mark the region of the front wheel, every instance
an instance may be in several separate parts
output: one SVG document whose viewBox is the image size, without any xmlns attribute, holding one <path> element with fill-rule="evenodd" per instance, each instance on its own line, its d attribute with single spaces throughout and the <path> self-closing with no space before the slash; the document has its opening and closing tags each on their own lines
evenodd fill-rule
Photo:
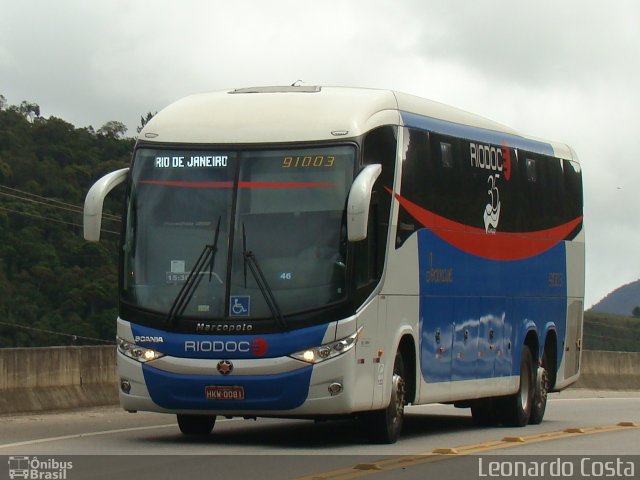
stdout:
<svg viewBox="0 0 640 480">
<path fill-rule="evenodd" d="M 397 352 L 395 359 L 392 380 L 392 386 L 391 399 L 387 408 L 378 411 L 372 412 L 364 416 L 364 421 L 369 434 L 370 440 L 374 443 L 378 443 L 391 444 L 397 441 L 402 430 L 405 400 L 405 393 L 404 366 L 402 356 Z"/>
<path fill-rule="evenodd" d="M 177 414 L 177 420 L 180 431 L 185 435 L 206 435 L 210 434 L 214 427 L 216 419 L 216 416 L 194 415 Z"/>
</svg>

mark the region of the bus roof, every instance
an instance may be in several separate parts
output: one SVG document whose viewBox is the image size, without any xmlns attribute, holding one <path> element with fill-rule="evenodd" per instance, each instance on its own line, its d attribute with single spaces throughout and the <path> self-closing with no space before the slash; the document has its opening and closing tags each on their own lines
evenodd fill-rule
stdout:
<svg viewBox="0 0 640 480">
<path fill-rule="evenodd" d="M 359 136 L 376 127 L 383 125 L 407 125 L 480 141 L 509 145 L 569 159 L 576 159 L 569 147 L 525 136 L 510 128 L 477 115 L 434 101 L 390 90 L 344 87 L 294 86 L 245 88 L 192 95 L 174 102 L 156 114 L 140 133 L 139 139 L 149 142 L 211 144 L 254 144 L 288 142 L 333 140 Z"/>
</svg>

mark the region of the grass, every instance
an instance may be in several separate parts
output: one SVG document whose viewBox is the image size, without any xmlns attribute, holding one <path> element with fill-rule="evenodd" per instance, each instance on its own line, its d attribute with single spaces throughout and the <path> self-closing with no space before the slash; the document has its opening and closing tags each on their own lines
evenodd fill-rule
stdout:
<svg viewBox="0 0 640 480">
<path fill-rule="evenodd" d="M 587 311 L 584 315 L 583 348 L 589 350 L 602 350 L 636 352 L 640 352 L 640 318 L 630 317 L 597 312 L 591 312 Z"/>
</svg>

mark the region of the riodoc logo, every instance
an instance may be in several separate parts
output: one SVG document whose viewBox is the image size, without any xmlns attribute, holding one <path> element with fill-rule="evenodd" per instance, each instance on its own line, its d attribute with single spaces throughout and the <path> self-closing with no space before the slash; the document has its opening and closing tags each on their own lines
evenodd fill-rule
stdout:
<svg viewBox="0 0 640 480">
<path fill-rule="evenodd" d="M 511 171 L 511 157 L 509 147 L 505 144 L 501 147 L 496 147 L 470 142 L 470 162 L 472 167 L 490 170 L 496 172 L 502 173 L 507 181 L 510 179 Z"/>
<path fill-rule="evenodd" d="M 228 341 L 216 340 L 188 340 L 184 342 L 184 352 L 210 353 L 219 353 L 223 354 L 234 353 L 251 353 L 253 356 L 260 357 L 265 355 L 268 349 L 268 342 L 262 338 L 256 338 L 249 341 L 238 341 L 232 340 Z"/>
<path fill-rule="evenodd" d="M 251 351 L 254 356 L 260 357 L 265 355 L 268 349 L 268 344 L 266 340 L 262 338 L 257 338 L 251 341 Z"/>
</svg>

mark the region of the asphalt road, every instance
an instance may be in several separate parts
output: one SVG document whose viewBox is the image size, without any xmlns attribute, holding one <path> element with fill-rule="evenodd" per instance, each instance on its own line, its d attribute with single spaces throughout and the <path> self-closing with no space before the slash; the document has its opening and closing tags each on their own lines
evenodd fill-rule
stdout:
<svg viewBox="0 0 640 480">
<path fill-rule="evenodd" d="M 631 457 L 635 463 L 633 478 L 640 475 L 640 393 L 568 391 L 550 396 L 544 423 L 523 428 L 478 427 L 473 424 L 469 410 L 443 405 L 408 407 L 402 438 L 395 445 L 370 445 L 354 420 L 316 423 L 309 421 L 271 419 L 247 420 L 218 418 L 213 434 L 202 439 L 181 436 L 173 416 L 149 413 L 129 414 L 115 407 L 56 413 L 0 417 L 0 453 L 7 461 L 0 465 L 0 478 L 19 462 L 18 457 L 39 458 L 40 470 L 50 474 L 65 461 L 71 462 L 74 468 L 56 470 L 67 479 L 111 479 L 123 476 L 136 479 L 191 478 L 291 479 L 296 478 L 338 479 L 371 477 L 376 479 L 399 478 L 471 478 L 492 477 L 490 467 L 503 474 L 509 473 L 510 464 L 494 463 L 521 455 L 529 459 L 554 460 L 557 468 L 570 469 L 568 463 L 578 461 L 571 473 L 610 472 L 604 467 L 631 468 L 625 462 Z M 604 459 L 603 455 L 608 455 L 613 464 L 598 463 L 584 458 Z M 626 476 L 623 470 L 615 472 L 620 479 Z"/>
</svg>

